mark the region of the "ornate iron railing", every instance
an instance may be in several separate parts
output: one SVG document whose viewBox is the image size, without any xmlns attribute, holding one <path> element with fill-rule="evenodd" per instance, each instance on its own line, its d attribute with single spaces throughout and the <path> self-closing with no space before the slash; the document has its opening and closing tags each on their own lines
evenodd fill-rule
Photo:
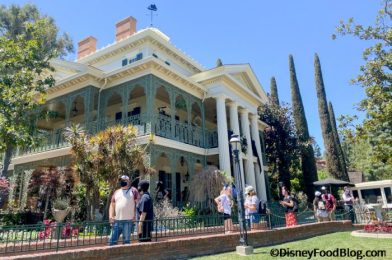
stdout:
<svg viewBox="0 0 392 260">
<path fill-rule="evenodd" d="M 178 141 L 184 143 L 203 148 L 213 148 L 218 147 L 218 135 L 216 130 L 206 130 L 203 137 L 203 129 L 198 126 L 194 126 L 175 120 L 172 126 L 172 120 L 170 116 L 159 114 L 155 116 L 155 121 L 153 129 L 151 129 L 151 123 L 148 119 L 146 114 L 139 114 L 116 120 L 103 120 L 99 123 L 96 121 L 91 122 L 86 125 L 82 123 L 82 125 L 90 134 L 94 134 L 102 130 L 115 125 L 134 125 L 138 131 L 138 136 L 148 135 L 153 131 L 158 136 Z M 37 137 L 38 140 L 37 145 L 27 148 L 19 149 L 15 152 L 14 157 L 18 157 L 24 155 L 37 153 L 68 147 L 69 145 L 64 136 L 65 128 L 57 128 L 59 129 L 47 130 L 39 130 Z"/>
</svg>

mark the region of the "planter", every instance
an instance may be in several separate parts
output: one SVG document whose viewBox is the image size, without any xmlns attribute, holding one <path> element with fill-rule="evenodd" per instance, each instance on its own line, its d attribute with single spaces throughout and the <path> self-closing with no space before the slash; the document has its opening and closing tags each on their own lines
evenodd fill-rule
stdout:
<svg viewBox="0 0 392 260">
<path fill-rule="evenodd" d="M 61 223 L 63 222 L 65 218 L 68 214 L 71 208 L 68 208 L 64 210 L 58 210 L 53 208 L 52 211 L 53 216 L 57 223 Z"/>
</svg>

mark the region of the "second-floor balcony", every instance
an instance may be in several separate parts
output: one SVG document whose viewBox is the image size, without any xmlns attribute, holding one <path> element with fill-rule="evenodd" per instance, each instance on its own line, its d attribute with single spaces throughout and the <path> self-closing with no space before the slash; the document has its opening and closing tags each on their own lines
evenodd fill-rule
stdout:
<svg viewBox="0 0 392 260">
<path fill-rule="evenodd" d="M 104 119 L 100 122 L 94 121 L 87 124 L 80 124 L 89 134 L 94 134 L 109 127 L 116 125 L 132 125 L 138 129 L 137 136 L 143 136 L 153 134 L 162 137 L 198 147 L 205 148 L 213 148 L 218 147 L 218 138 L 216 130 L 204 130 L 200 127 L 187 124 L 175 120 L 172 122 L 171 118 L 160 114 L 155 116 L 155 120 L 148 119 L 146 114 L 139 114 L 129 116 L 123 119 L 113 120 Z M 38 130 L 36 136 L 37 144 L 32 147 L 17 150 L 14 156 L 16 157 L 58 149 L 59 149 L 71 146 L 66 140 L 64 136 L 66 129 L 64 128 L 58 128 L 50 130 L 42 129 Z"/>
</svg>

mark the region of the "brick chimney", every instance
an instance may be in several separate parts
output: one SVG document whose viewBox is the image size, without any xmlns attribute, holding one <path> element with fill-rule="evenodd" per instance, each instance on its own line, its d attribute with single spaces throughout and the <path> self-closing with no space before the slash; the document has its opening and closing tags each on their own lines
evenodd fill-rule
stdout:
<svg viewBox="0 0 392 260">
<path fill-rule="evenodd" d="M 82 40 L 78 43 L 78 59 L 80 59 L 96 51 L 96 46 L 97 40 L 95 37 L 91 36 L 88 37 Z"/>
<path fill-rule="evenodd" d="M 137 20 L 133 17 L 130 16 L 122 20 L 116 24 L 116 41 L 120 41 L 120 40 L 125 38 L 135 33 L 136 31 L 136 26 Z"/>
</svg>

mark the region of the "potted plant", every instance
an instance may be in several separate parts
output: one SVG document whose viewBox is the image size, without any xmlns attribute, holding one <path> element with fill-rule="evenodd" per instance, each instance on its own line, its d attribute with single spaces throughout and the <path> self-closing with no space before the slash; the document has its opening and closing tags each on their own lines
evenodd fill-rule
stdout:
<svg viewBox="0 0 392 260">
<path fill-rule="evenodd" d="M 53 216 L 56 221 L 56 222 L 60 223 L 64 221 L 65 218 L 68 214 L 70 209 L 68 201 L 67 201 L 63 199 L 58 199 L 54 201 L 52 211 Z"/>
</svg>

